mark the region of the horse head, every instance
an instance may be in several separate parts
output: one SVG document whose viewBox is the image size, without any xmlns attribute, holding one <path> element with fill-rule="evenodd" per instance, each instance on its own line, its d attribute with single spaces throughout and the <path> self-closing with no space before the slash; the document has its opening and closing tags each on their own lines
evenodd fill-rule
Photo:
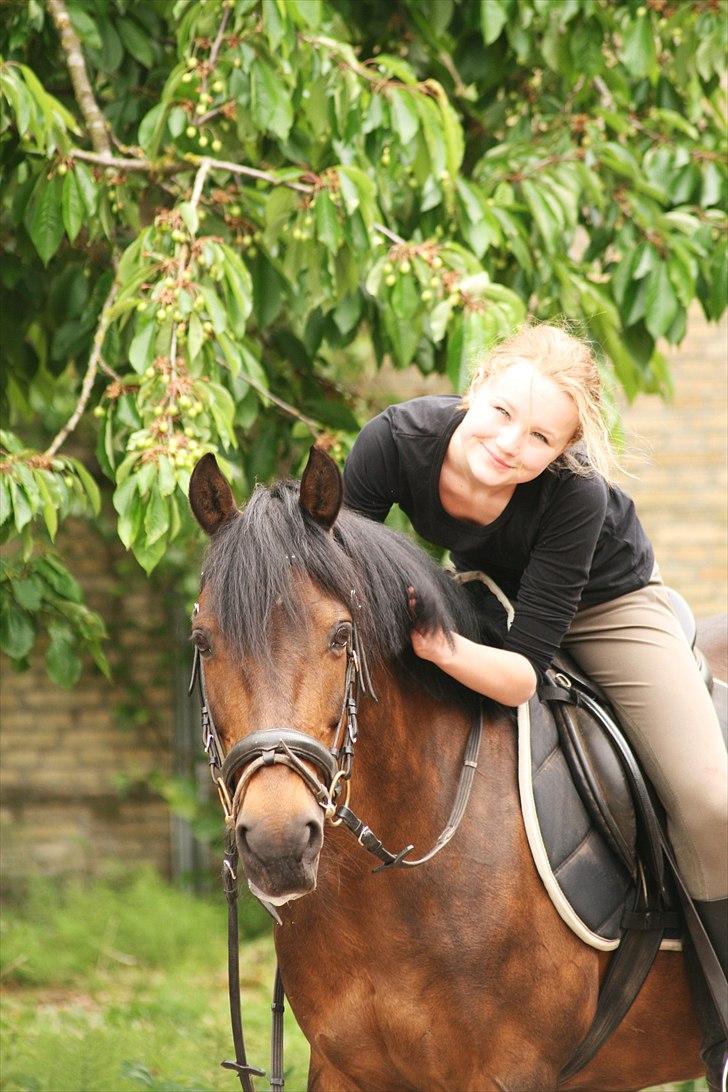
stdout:
<svg viewBox="0 0 728 1092">
<path fill-rule="evenodd" d="M 357 698 L 371 689 L 366 658 L 376 670 L 394 661 L 414 676 L 431 677 L 437 670 L 413 656 L 408 638 L 413 621 L 408 603 L 408 584 L 417 586 L 418 622 L 468 631 L 473 623 L 453 582 L 412 541 L 342 507 L 342 479 L 337 466 L 320 448 L 313 448 L 300 483 L 281 481 L 269 489 L 258 486 L 243 511 L 237 510 L 230 487 L 211 454 L 201 458 L 190 481 L 190 501 L 195 517 L 211 539 L 191 634 L 200 660 L 207 706 L 226 756 L 221 772 L 239 852 L 251 890 L 271 902 L 281 904 L 315 889 L 325 822 L 347 795 L 357 731 Z"/>
</svg>

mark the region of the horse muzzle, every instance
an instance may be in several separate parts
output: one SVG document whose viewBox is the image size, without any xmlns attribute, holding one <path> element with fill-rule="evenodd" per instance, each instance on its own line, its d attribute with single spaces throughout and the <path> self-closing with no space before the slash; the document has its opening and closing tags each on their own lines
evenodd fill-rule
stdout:
<svg viewBox="0 0 728 1092">
<path fill-rule="evenodd" d="M 336 759 L 316 739 L 291 729 L 280 728 L 256 732 L 237 743 L 226 757 L 221 774 L 230 795 L 238 850 L 252 893 L 278 905 L 315 889 L 319 856 L 323 841 L 323 822 L 331 805 L 330 786 L 337 773 Z M 274 769 L 278 775 L 274 779 L 255 776 Z M 322 783 L 312 771 L 311 766 L 325 779 Z M 297 775 L 295 779 L 284 775 L 289 771 Z"/>
</svg>

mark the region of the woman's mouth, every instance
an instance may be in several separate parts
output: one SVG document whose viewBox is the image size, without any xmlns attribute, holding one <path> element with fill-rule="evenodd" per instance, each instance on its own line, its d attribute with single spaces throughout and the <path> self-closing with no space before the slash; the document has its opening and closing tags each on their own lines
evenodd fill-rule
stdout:
<svg viewBox="0 0 728 1092">
<path fill-rule="evenodd" d="M 490 449 L 483 445 L 484 449 L 497 468 L 504 469 L 512 469 L 513 467 L 500 458 Z"/>
</svg>

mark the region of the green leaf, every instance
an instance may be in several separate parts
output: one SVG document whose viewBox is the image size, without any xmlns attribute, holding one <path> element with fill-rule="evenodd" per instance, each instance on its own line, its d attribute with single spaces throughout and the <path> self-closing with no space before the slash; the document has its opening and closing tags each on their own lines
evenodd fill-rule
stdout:
<svg viewBox="0 0 728 1092">
<path fill-rule="evenodd" d="M 0 612 L 0 648 L 13 659 L 19 660 L 25 657 L 33 646 L 35 635 L 33 624 L 25 613 L 3 602 Z"/>
<path fill-rule="evenodd" d="M 157 327 L 154 321 L 149 321 L 136 333 L 129 350 L 129 361 L 136 372 L 142 374 L 154 358 L 155 338 Z"/>
<path fill-rule="evenodd" d="M 187 117 L 184 110 L 180 106 L 175 106 L 170 111 L 167 118 L 167 126 L 171 134 L 175 139 L 180 136 L 186 127 Z"/>
<path fill-rule="evenodd" d="M 336 253 L 340 248 L 343 236 L 336 208 L 328 191 L 322 190 L 316 198 L 314 209 L 315 214 L 316 234 L 319 239 L 331 253 Z"/>
<path fill-rule="evenodd" d="M 23 527 L 30 522 L 33 516 L 33 511 L 21 486 L 11 478 L 9 484 L 13 507 L 15 527 L 18 532 L 22 531 Z"/>
<path fill-rule="evenodd" d="M 149 110 L 140 123 L 138 133 L 138 141 L 141 146 L 148 154 L 152 155 L 156 153 L 158 143 L 162 130 L 166 108 L 164 103 L 158 103 Z"/>
<path fill-rule="evenodd" d="M 84 221 L 85 205 L 78 187 L 74 170 L 70 170 L 65 176 L 63 181 L 62 208 L 63 221 L 67 235 L 70 241 L 74 241 Z"/>
<path fill-rule="evenodd" d="M 29 232 L 34 245 L 45 266 L 48 263 L 60 245 L 64 232 L 64 226 L 61 207 L 62 201 L 62 181 L 57 175 L 50 180 L 45 180 L 45 184 L 34 195 L 35 202 Z"/>
<path fill-rule="evenodd" d="M 158 487 L 154 486 L 151 490 L 146 506 L 144 521 L 144 529 L 146 536 L 146 545 L 151 546 L 161 538 L 167 530 L 169 525 L 169 515 L 166 500 L 161 494 Z"/>
<path fill-rule="evenodd" d="M 101 504 L 100 492 L 96 483 L 84 465 L 78 459 L 73 459 L 72 462 L 73 469 L 80 480 L 88 497 L 90 503 L 94 514 L 99 515 Z"/>
<path fill-rule="evenodd" d="M 116 28 L 125 47 L 138 62 L 147 68 L 151 68 L 154 60 L 152 45 L 147 35 L 143 33 L 135 23 L 126 18 L 119 20 L 116 24 Z"/>
<path fill-rule="evenodd" d="M 283 85 L 279 75 L 263 60 L 259 58 L 253 63 L 251 78 L 251 111 L 254 122 L 261 131 L 269 131 L 284 141 L 287 137 L 293 121 L 293 112 L 290 94 Z"/>
<path fill-rule="evenodd" d="M 76 177 L 78 189 L 84 203 L 87 214 L 92 215 L 95 211 L 97 202 L 98 194 L 97 188 L 87 167 L 79 161 L 75 161 L 73 171 Z"/>
<path fill-rule="evenodd" d="M 41 471 L 35 474 L 38 490 L 42 498 L 42 510 L 44 519 L 51 541 L 55 541 L 58 525 L 58 515 L 55 502 L 51 495 L 47 484 Z"/>
<path fill-rule="evenodd" d="M 80 658 L 77 653 L 76 640 L 70 627 L 66 624 L 51 622 L 49 628 L 50 642 L 45 657 L 48 674 L 59 685 L 66 689 L 72 688 L 80 677 L 82 666 Z"/>
<path fill-rule="evenodd" d="M 657 70 L 657 61 L 652 23 L 649 15 L 637 15 L 634 22 L 628 27 L 624 34 L 621 55 L 622 62 L 632 76 L 640 78 L 654 74 Z"/>
<path fill-rule="evenodd" d="M 74 5 L 69 5 L 68 11 L 71 22 L 83 45 L 95 49 L 101 49 L 102 45 L 102 41 L 97 27 L 94 21 L 86 12 Z"/>
<path fill-rule="evenodd" d="M 34 576 L 24 578 L 18 579 L 12 581 L 12 591 L 15 598 L 19 605 L 26 610 L 33 612 L 37 611 L 41 604 L 43 596 L 42 591 L 42 585 Z"/>
<path fill-rule="evenodd" d="M 480 24 L 484 45 L 489 45 L 496 41 L 506 23 L 508 18 L 506 4 L 501 0 L 480 0 Z"/>
<path fill-rule="evenodd" d="M 225 309 L 215 291 L 204 285 L 200 287 L 200 292 L 205 302 L 206 310 L 217 335 L 224 333 L 227 328 L 227 317 Z"/>
<path fill-rule="evenodd" d="M 389 91 L 389 98 L 391 106 L 391 116 L 393 128 L 398 135 L 402 144 L 406 147 L 413 140 L 419 128 L 420 121 L 416 108 L 413 103 L 413 96 L 419 92 L 413 91 L 407 91 L 394 88 Z"/>
<path fill-rule="evenodd" d="M 52 554 L 48 554 L 38 560 L 36 566 L 37 571 L 51 588 L 61 597 L 75 603 L 81 603 L 82 599 L 81 588 L 59 559 Z"/>
<path fill-rule="evenodd" d="M 159 491 L 163 497 L 171 495 L 174 491 L 176 487 L 176 480 L 171 461 L 165 454 L 159 457 L 158 468 L 158 477 Z"/>
<path fill-rule="evenodd" d="M 143 538 L 134 543 L 132 549 L 135 557 L 144 570 L 148 575 L 154 569 L 166 552 L 167 546 L 166 538 L 163 536 L 155 542 L 151 544 Z"/>
<path fill-rule="evenodd" d="M 654 338 L 658 338 L 667 332 L 676 317 L 679 307 L 678 301 L 669 278 L 668 266 L 665 262 L 659 261 L 656 267 L 651 273 L 647 282 L 645 301 L 645 325 Z"/>
</svg>

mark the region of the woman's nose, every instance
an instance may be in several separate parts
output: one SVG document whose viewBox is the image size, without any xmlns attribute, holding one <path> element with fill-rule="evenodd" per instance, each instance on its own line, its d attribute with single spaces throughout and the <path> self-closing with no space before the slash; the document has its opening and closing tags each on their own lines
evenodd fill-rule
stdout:
<svg viewBox="0 0 728 1092">
<path fill-rule="evenodd" d="M 501 429 L 498 435 L 497 440 L 498 445 L 502 452 L 508 454 L 515 454 L 518 450 L 521 441 L 520 430 L 517 426 L 509 424 L 509 425 Z"/>
</svg>

